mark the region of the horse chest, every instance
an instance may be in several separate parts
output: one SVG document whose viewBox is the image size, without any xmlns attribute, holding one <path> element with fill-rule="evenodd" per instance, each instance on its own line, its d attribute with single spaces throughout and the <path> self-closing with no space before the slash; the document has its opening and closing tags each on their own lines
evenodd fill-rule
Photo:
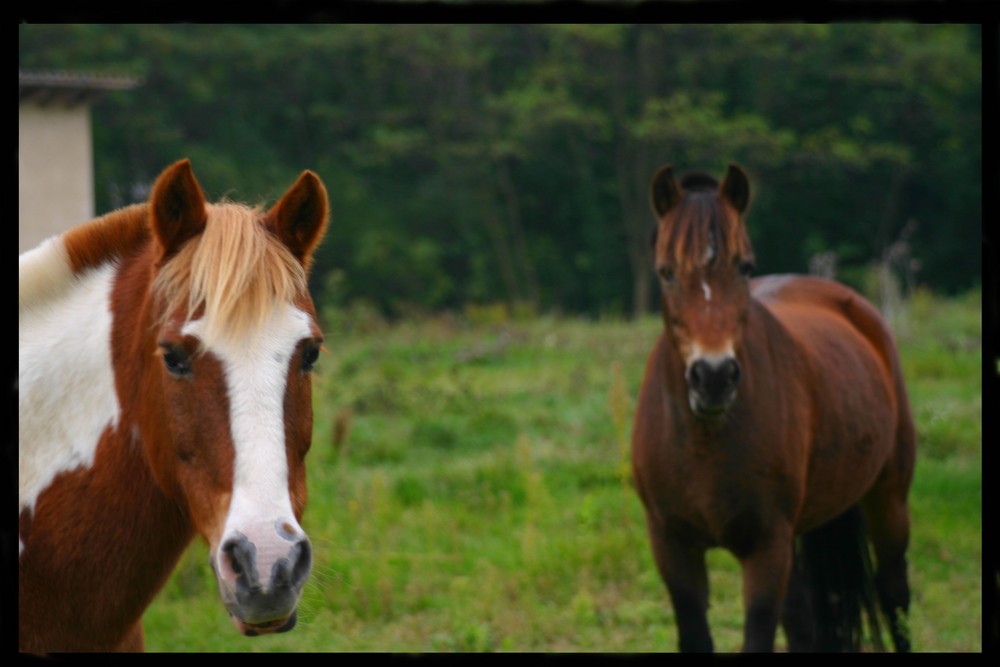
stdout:
<svg viewBox="0 0 1000 667">
<path fill-rule="evenodd" d="M 751 549 L 752 536 L 765 532 L 768 525 L 790 520 L 801 500 L 793 474 L 779 465 L 763 461 L 748 451 L 740 450 L 737 442 L 700 442 L 685 442 L 674 447 L 668 464 L 660 468 L 662 474 L 652 486 L 657 508 L 666 521 L 681 523 L 700 534 L 703 541 L 710 546 L 722 546 L 738 554 Z"/>
</svg>

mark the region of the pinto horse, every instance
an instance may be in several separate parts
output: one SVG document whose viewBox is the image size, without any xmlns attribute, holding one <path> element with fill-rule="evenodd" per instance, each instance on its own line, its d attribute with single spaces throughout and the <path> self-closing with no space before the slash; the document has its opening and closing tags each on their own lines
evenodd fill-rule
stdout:
<svg viewBox="0 0 1000 667">
<path fill-rule="evenodd" d="M 734 554 L 742 569 L 744 614 L 743 651 L 773 651 L 778 624 L 782 624 L 790 650 L 859 650 L 866 614 L 876 647 L 881 647 L 876 595 L 897 651 L 910 649 L 906 621 L 909 603 L 906 557 L 909 534 L 907 496 L 914 472 L 916 445 L 914 426 L 893 337 L 874 307 L 853 291 L 833 281 L 803 276 L 773 276 L 750 280 L 754 257 L 743 217 L 749 202 L 750 184 L 741 167 L 730 165 L 721 185 L 713 177 L 696 171 L 677 182 L 670 166 L 661 167 L 652 179 L 651 200 L 658 221 L 652 250 L 660 287 L 664 328 L 648 360 L 633 427 L 633 474 L 646 514 L 653 556 L 674 608 L 681 652 L 714 650 L 707 619 L 709 589 L 705 550 L 719 546 Z M 869 556 L 869 539 L 876 558 L 876 573 Z"/>
<path fill-rule="evenodd" d="M 207 541 L 222 601 L 238 630 L 248 636 L 287 631 L 295 625 L 298 600 L 311 569 L 311 545 L 299 522 L 306 503 L 304 459 L 312 441 L 311 372 L 323 341 L 306 283 L 313 252 L 326 230 L 329 199 L 317 175 L 306 170 L 276 204 L 267 211 L 229 202 L 208 204 L 187 159 L 168 167 L 157 179 L 148 202 L 123 208 L 53 237 L 19 257 L 19 649 L 28 652 L 143 650 L 142 616 L 196 533 Z"/>
</svg>

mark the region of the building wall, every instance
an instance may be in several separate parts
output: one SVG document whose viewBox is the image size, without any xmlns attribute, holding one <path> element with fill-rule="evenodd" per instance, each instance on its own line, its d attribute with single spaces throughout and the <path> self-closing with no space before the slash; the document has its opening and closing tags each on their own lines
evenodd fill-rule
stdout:
<svg viewBox="0 0 1000 667">
<path fill-rule="evenodd" d="M 18 174 L 19 180 L 19 253 L 29 250 L 46 238 L 94 217 L 95 211 L 91 121 L 89 104 L 69 107 L 57 105 L 43 106 L 23 101 L 19 106 Z"/>
</svg>

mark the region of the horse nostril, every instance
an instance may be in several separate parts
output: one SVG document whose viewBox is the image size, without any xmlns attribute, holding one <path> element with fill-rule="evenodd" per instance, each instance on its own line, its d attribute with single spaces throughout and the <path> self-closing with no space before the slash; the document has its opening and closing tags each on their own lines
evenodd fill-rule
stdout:
<svg viewBox="0 0 1000 667">
<path fill-rule="evenodd" d="M 730 385 L 736 386 L 740 383 L 742 374 L 740 364 L 734 359 L 730 359 L 727 363 L 728 366 L 727 371 Z"/>
<path fill-rule="evenodd" d="M 692 388 L 699 391 L 704 385 L 704 380 L 707 370 L 707 364 L 705 361 L 698 359 L 691 367 L 689 373 L 689 383 Z"/>
<path fill-rule="evenodd" d="M 256 555 L 256 550 L 252 543 L 242 534 L 237 534 L 237 536 L 227 539 L 222 547 L 223 562 L 231 571 L 235 578 L 239 579 L 254 571 L 254 563 Z"/>
<path fill-rule="evenodd" d="M 291 575 L 291 584 L 297 588 L 304 584 L 311 570 L 311 546 L 308 539 L 302 539 L 292 549 L 297 552 L 293 558 L 293 565 Z"/>
</svg>

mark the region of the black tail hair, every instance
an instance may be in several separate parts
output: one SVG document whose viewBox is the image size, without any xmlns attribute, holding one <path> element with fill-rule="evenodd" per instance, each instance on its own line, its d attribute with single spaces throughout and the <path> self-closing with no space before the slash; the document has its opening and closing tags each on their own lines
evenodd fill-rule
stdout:
<svg viewBox="0 0 1000 667">
<path fill-rule="evenodd" d="M 864 518 L 859 506 L 855 505 L 833 520 L 803 535 L 798 542 L 796 562 L 802 567 L 816 626 L 816 649 L 825 652 L 857 652 L 861 650 L 864 633 L 864 620 L 868 621 L 869 637 L 875 650 L 884 651 L 874 579 L 874 571 Z"/>
</svg>

